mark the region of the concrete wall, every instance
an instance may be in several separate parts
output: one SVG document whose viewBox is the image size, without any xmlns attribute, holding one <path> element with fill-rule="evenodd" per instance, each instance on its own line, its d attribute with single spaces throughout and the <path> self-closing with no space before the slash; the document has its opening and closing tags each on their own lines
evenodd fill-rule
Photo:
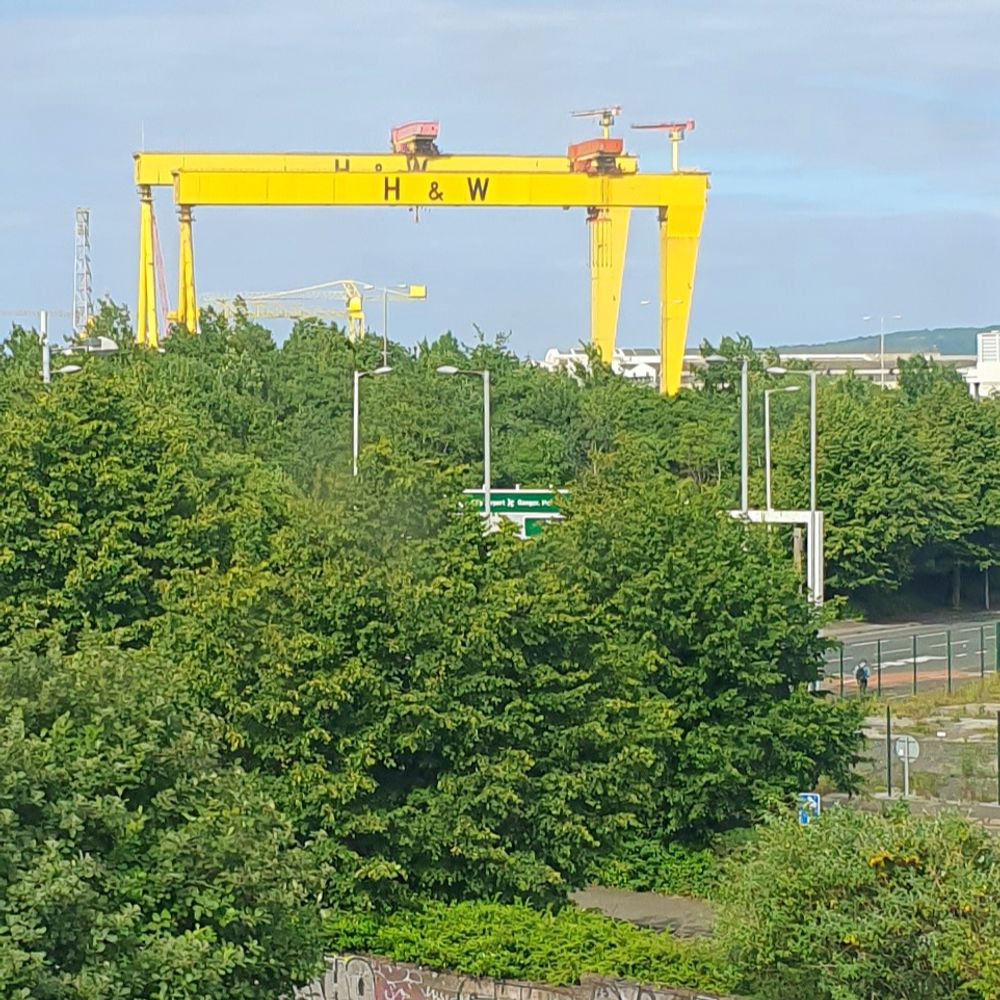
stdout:
<svg viewBox="0 0 1000 1000">
<path fill-rule="evenodd" d="M 580 986 L 554 987 L 507 980 L 483 979 L 444 972 L 437 972 L 406 964 L 367 956 L 337 956 L 329 959 L 327 971 L 321 980 L 295 992 L 295 1000 L 722 1000 L 712 996 L 679 989 L 661 989 L 596 977 L 586 977 Z"/>
</svg>

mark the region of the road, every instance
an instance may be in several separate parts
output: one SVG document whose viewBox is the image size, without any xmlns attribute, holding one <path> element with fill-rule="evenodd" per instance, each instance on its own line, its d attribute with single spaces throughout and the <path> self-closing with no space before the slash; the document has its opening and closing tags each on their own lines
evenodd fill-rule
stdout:
<svg viewBox="0 0 1000 1000">
<path fill-rule="evenodd" d="M 839 622 L 825 629 L 824 634 L 843 643 L 843 690 L 846 695 L 857 694 L 854 669 L 861 660 L 867 661 L 871 670 L 870 689 L 897 695 L 945 689 L 950 675 L 952 685 L 969 681 L 997 671 L 997 632 L 1000 625 L 1000 613 L 983 613 L 962 615 L 942 615 L 900 623 L 874 625 L 856 622 Z M 841 653 L 834 649 L 826 657 L 826 687 L 839 691 L 841 686 Z"/>
</svg>

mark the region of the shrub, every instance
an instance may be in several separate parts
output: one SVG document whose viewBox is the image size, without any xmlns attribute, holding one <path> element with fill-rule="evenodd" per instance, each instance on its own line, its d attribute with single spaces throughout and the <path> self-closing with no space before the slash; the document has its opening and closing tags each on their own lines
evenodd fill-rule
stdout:
<svg viewBox="0 0 1000 1000">
<path fill-rule="evenodd" d="M 717 888 L 723 860 L 720 851 L 713 847 L 693 847 L 678 843 L 663 844 L 657 840 L 634 837 L 626 841 L 614 858 L 592 869 L 591 881 L 602 886 L 640 891 L 651 891 L 677 895 L 712 898 Z"/>
<path fill-rule="evenodd" d="M 731 984 L 715 959 L 710 943 L 678 940 L 669 934 L 643 929 L 593 913 L 572 909 L 539 911 L 521 904 L 476 903 L 430 904 L 414 912 L 398 912 L 382 919 L 371 916 L 343 918 L 328 924 L 328 942 L 333 950 L 371 953 L 434 968 L 500 979 L 518 979 L 555 985 L 574 984 L 587 974 L 629 979 L 647 984 L 724 992 Z"/>
<path fill-rule="evenodd" d="M 721 883 L 723 907 L 716 926 L 719 943 L 743 990 L 763 1000 L 805 997 L 834 1000 L 867 1000 L 872 997 L 947 998 L 963 996 L 987 998 L 1000 996 L 1000 917 L 994 904 L 1000 890 L 1000 850 L 983 829 L 952 813 L 932 819 L 916 818 L 897 808 L 884 817 L 843 808 L 829 811 L 816 823 L 802 829 L 791 816 L 766 823 L 756 839 L 730 861 L 729 877 Z"/>
</svg>

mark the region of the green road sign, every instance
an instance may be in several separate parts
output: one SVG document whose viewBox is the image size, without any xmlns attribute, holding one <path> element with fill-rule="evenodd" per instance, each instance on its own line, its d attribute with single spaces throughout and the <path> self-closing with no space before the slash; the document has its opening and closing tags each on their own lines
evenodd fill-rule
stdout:
<svg viewBox="0 0 1000 1000">
<path fill-rule="evenodd" d="M 557 499 L 557 493 L 566 491 L 520 489 L 496 489 L 491 491 L 490 503 L 491 513 L 505 515 L 537 515 L 560 516 L 560 511 Z M 481 512 L 483 508 L 483 489 L 471 490 L 463 491 Z"/>
<path fill-rule="evenodd" d="M 525 538 L 539 537 L 542 533 L 546 524 L 555 518 L 526 517 L 523 521 L 522 533 Z"/>
</svg>

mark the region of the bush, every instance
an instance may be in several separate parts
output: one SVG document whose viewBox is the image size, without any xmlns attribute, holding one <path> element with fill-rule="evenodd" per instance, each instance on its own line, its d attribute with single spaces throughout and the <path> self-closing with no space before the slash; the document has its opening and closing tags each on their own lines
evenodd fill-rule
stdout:
<svg viewBox="0 0 1000 1000">
<path fill-rule="evenodd" d="M 844 808 L 831 811 L 804 829 L 790 816 L 765 823 L 756 839 L 732 859 L 728 876 L 721 885 L 724 906 L 717 922 L 717 938 L 744 991 L 764 1000 L 807 996 L 821 1000 L 867 1000 L 872 997 L 949 998 L 960 996 L 995 998 L 1000 994 L 1000 919 L 995 902 L 1000 892 L 1000 849 L 981 827 L 950 813 L 934 819 L 914 818 L 898 809 L 883 817 Z"/>
<path fill-rule="evenodd" d="M 713 847 L 693 847 L 677 843 L 663 844 L 658 841 L 636 837 L 628 840 L 614 858 L 592 869 L 591 881 L 602 886 L 639 891 L 652 891 L 676 895 L 712 898 L 718 885 L 723 860 L 719 850 Z"/>
<path fill-rule="evenodd" d="M 574 984 L 587 974 L 627 979 L 651 985 L 678 986 L 721 992 L 731 985 L 714 958 L 711 944 L 699 941 L 681 941 L 668 934 L 640 928 L 593 913 L 572 909 L 539 911 L 520 904 L 476 903 L 430 904 L 414 912 L 398 912 L 382 919 L 371 916 L 343 918 L 328 924 L 328 943 L 333 951 L 371 953 L 440 970 L 457 970 L 470 975 L 504 979 L 517 979 L 556 985 Z"/>
</svg>

